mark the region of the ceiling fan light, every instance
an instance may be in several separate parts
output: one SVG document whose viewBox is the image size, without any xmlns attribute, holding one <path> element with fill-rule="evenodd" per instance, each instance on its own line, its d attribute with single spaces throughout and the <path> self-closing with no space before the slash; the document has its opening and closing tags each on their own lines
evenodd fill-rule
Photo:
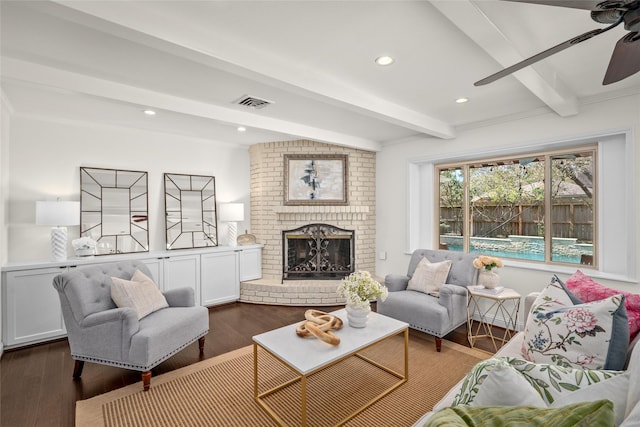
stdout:
<svg viewBox="0 0 640 427">
<path fill-rule="evenodd" d="M 459 104 L 466 103 L 470 100 L 469 99 L 465 97 L 460 97 L 455 100 L 455 102 Z"/>
</svg>

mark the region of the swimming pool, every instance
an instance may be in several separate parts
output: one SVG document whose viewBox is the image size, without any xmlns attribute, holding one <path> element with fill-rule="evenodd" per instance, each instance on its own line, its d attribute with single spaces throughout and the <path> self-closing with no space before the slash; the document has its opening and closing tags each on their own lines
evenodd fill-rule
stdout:
<svg viewBox="0 0 640 427">
<path fill-rule="evenodd" d="M 534 236 L 511 236 L 507 238 L 494 238 L 472 237 L 470 244 L 470 254 L 489 255 L 501 258 L 509 258 L 545 262 L 545 247 L 543 238 Z M 576 239 L 554 238 L 552 243 L 553 253 L 552 261 L 573 264 L 581 264 L 581 256 L 586 255 L 592 255 L 594 247 L 590 244 L 577 243 Z M 462 248 L 463 236 L 442 235 L 440 241 L 447 244 L 448 250 L 462 252 Z"/>
</svg>

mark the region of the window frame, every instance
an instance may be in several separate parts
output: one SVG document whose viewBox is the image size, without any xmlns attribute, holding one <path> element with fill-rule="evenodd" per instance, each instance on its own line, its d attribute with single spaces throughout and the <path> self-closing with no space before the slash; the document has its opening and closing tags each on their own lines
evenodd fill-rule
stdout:
<svg viewBox="0 0 640 427">
<path fill-rule="evenodd" d="M 463 193 L 462 197 L 463 209 L 462 221 L 463 253 L 471 253 L 471 223 L 472 211 L 470 201 L 470 174 L 470 169 L 508 162 L 513 163 L 523 158 L 531 157 L 544 158 L 544 203 L 544 260 L 530 260 L 525 258 L 509 257 L 503 257 L 509 260 L 521 261 L 549 265 L 561 265 L 592 269 L 598 269 L 598 188 L 597 184 L 599 175 L 598 160 L 598 144 L 591 144 L 529 152 L 520 152 L 508 155 L 479 158 L 472 158 L 461 161 L 447 162 L 434 162 L 433 219 L 434 217 L 433 245 L 437 248 L 440 244 L 440 172 L 444 170 L 461 169 L 463 177 Z M 552 219 L 553 200 L 552 195 L 552 162 L 554 157 L 577 153 L 590 153 L 592 159 L 593 187 L 592 201 L 593 205 L 592 228 L 593 263 L 589 265 L 558 261 L 553 261 L 553 227 L 548 227 L 547 219 Z"/>
</svg>

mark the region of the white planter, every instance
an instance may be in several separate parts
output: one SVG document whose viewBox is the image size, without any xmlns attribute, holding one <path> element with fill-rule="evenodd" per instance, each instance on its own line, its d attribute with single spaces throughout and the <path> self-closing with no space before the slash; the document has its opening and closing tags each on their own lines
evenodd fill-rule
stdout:
<svg viewBox="0 0 640 427">
<path fill-rule="evenodd" d="M 500 283 L 500 276 L 492 271 L 483 269 L 479 271 L 478 283 L 486 288 L 491 289 L 496 288 Z"/>
</svg>

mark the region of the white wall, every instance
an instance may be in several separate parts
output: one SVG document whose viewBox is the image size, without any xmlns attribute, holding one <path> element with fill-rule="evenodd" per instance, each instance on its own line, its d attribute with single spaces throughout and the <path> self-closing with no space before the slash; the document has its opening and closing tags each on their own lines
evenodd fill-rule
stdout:
<svg viewBox="0 0 640 427">
<path fill-rule="evenodd" d="M 5 96 L 4 92 L 0 90 L 0 264 L 5 263 L 7 259 L 7 228 L 5 220 L 7 216 L 9 201 L 9 190 L 8 186 L 9 182 L 9 159 L 10 131 L 11 119 L 10 115 L 12 108 Z M 2 326 L 2 294 L 0 291 L 0 358 L 3 353 Z"/>
<path fill-rule="evenodd" d="M 79 200 L 79 170 L 80 166 L 144 171 L 148 171 L 149 235 L 151 252 L 165 249 L 163 173 L 211 175 L 216 179 L 217 202 L 244 202 L 247 210 L 245 217 L 249 219 L 249 160 L 248 147 L 238 147 L 225 143 L 133 129 L 109 127 L 86 123 L 57 122 L 39 118 L 15 116 L 12 119 L 9 161 L 9 207 L 6 222 L 8 229 L 8 261 L 48 260 L 50 255 L 50 228 L 35 225 L 35 201 L 40 200 Z M 226 228 L 223 223 L 219 228 L 219 244 L 226 244 Z M 79 227 L 69 227 L 69 241 L 79 237 Z M 238 225 L 240 230 L 250 227 L 247 221 Z M 74 256 L 69 244 L 69 256 Z"/>
<path fill-rule="evenodd" d="M 634 184 L 640 181 L 640 95 L 636 94 L 608 101 L 581 106 L 580 114 L 574 117 L 562 118 L 553 113 L 543 113 L 539 115 L 475 128 L 458 130 L 458 137 L 452 140 L 424 139 L 385 146 L 377 157 L 377 252 L 387 251 L 387 260 L 377 260 L 376 273 L 382 277 L 389 273 L 406 273 L 409 260 L 407 234 L 407 165 L 410 160 L 426 156 L 461 156 L 473 153 L 479 157 L 485 157 L 510 145 L 567 140 L 614 130 L 631 130 L 632 148 L 632 158 L 622 168 L 634 165 L 631 175 Z M 506 267 L 499 271 L 505 285 L 514 288 L 523 295 L 544 288 L 555 270 L 551 265 L 543 269 Z M 623 290 L 640 293 L 636 283 L 606 279 L 596 279 L 600 283 Z M 635 184 L 636 202 L 633 210 L 640 213 L 640 198 L 637 194 L 639 187 Z M 640 227 L 636 227 L 633 242 L 640 244 Z M 603 209 L 619 209 L 625 205 L 623 200 L 620 205 L 604 206 Z M 568 274 L 558 274 L 562 278 L 566 278 Z M 640 253 L 636 245 L 636 254 Z M 632 261 L 638 263 L 640 258 Z"/>
<path fill-rule="evenodd" d="M 10 125 L 11 119 L 10 115 L 12 110 L 11 106 L 3 91 L 0 94 L 0 112 L 1 116 L 0 123 L 0 264 L 7 262 L 7 241 L 6 237 L 7 233 L 6 218 L 8 214 L 9 182 L 9 158 L 10 136 Z"/>
</svg>

